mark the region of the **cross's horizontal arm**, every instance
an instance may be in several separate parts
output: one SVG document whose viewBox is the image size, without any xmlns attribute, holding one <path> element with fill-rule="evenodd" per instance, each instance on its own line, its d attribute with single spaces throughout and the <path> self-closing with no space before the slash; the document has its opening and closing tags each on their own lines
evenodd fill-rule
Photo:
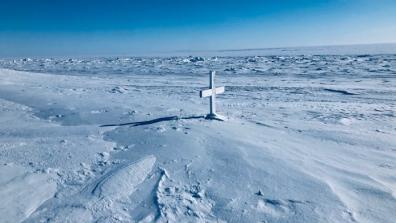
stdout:
<svg viewBox="0 0 396 223">
<path fill-rule="evenodd" d="M 212 89 L 208 89 L 200 91 L 200 96 L 201 98 L 211 96 L 216 94 L 220 94 L 224 93 L 225 89 L 225 87 L 219 87 Z"/>
</svg>

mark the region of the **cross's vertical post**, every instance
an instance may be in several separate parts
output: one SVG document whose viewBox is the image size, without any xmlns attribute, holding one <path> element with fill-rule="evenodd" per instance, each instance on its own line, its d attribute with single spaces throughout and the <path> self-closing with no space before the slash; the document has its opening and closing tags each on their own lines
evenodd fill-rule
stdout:
<svg viewBox="0 0 396 223">
<path fill-rule="evenodd" d="M 216 114 L 215 97 L 216 94 L 213 94 L 210 98 L 210 115 L 214 115 Z M 216 72 L 214 71 L 210 71 L 209 80 L 209 89 L 215 89 L 214 79 Z"/>
</svg>

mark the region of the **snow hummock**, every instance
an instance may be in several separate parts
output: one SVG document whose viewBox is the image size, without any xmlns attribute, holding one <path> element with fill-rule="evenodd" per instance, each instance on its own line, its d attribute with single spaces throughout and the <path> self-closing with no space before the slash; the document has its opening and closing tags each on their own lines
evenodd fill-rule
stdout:
<svg viewBox="0 0 396 223">
<path fill-rule="evenodd" d="M 28 72 L 0 69 L 0 193 L 2 200 L 0 215 L 5 222 L 302 222 L 394 222 L 396 206 L 396 140 L 396 89 L 394 68 L 396 60 L 394 55 L 342 55 L 284 56 L 253 56 L 202 58 L 198 57 L 93 59 L 51 60 L 40 61 L 33 59 L 10 62 L 16 69 L 30 70 Z M 229 118 L 225 123 L 203 119 L 208 109 L 208 102 L 199 98 L 198 91 L 208 85 L 208 68 L 216 68 L 219 72 L 215 83 L 227 86 L 227 91 L 217 98 L 218 112 Z M 68 64 L 76 64 L 77 75 L 68 75 Z M 35 73 L 42 61 L 48 69 Z M 119 68 L 121 72 L 117 75 L 109 71 Z"/>
<path fill-rule="evenodd" d="M 149 156 L 136 163 L 131 164 L 124 167 L 118 168 L 111 171 L 106 178 L 98 182 L 95 188 L 92 192 L 101 198 L 117 200 L 127 197 L 135 191 L 137 186 L 145 180 L 147 176 L 152 170 L 154 164 L 156 160 L 154 156 Z"/>
</svg>

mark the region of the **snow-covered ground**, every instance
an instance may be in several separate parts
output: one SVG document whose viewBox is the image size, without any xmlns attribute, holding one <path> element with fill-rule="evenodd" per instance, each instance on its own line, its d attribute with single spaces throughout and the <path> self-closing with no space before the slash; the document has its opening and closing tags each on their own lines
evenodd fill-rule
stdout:
<svg viewBox="0 0 396 223">
<path fill-rule="evenodd" d="M 278 222 L 395 222 L 396 216 L 396 55 L 309 55 L 193 57 L 137 57 L 78 59 L 1 59 L 0 81 L 0 222 Z M 218 97 L 218 111 L 229 118 L 226 122 L 212 121 L 202 118 L 208 110 L 208 100 L 198 98 L 198 91 L 208 85 L 208 73 L 210 69 L 217 70 L 216 85 L 226 85 L 226 92 Z"/>
</svg>

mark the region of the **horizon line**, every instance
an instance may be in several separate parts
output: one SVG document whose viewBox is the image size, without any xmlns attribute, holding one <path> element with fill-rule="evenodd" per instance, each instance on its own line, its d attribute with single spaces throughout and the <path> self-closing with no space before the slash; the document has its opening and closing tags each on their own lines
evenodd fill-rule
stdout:
<svg viewBox="0 0 396 223">
<path fill-rule="evenodd" d="M 159 51 L 151 51 L 130 53 L 110 54 L 89 54 L 81 55 L 83 54 L 71 55 L 59 55 L 37 56 L 0 56 L 0 59 L 6 59 L 29 58 L 61 58 L 65 57 L 69 58 L 92 57 L 92 58 L 107 57 L 152 57 L 159 56 L 157 57 L 170 56 L 182 56 L 180 55 L 172 55 L 172 53 L 213 53 L 218 52 L 222 53 L 231 52 L 240 52 L 259 51 L 285 49 L 302 49 L 306 48 L 335 47 L 343 47 L 364 46 L 387 45 L 395 45 L 396 47 L 396 42 L 379 42 L 375 43 L 356 43 L 334 44 L 312 45 L 290 46 L 269 47 L 247 48 L 242 48 L 220 49 L 212 49 L 202 50 L 194 49 Z M 188 56 L 193 56 L 192 54 Z"/>
</svg>

